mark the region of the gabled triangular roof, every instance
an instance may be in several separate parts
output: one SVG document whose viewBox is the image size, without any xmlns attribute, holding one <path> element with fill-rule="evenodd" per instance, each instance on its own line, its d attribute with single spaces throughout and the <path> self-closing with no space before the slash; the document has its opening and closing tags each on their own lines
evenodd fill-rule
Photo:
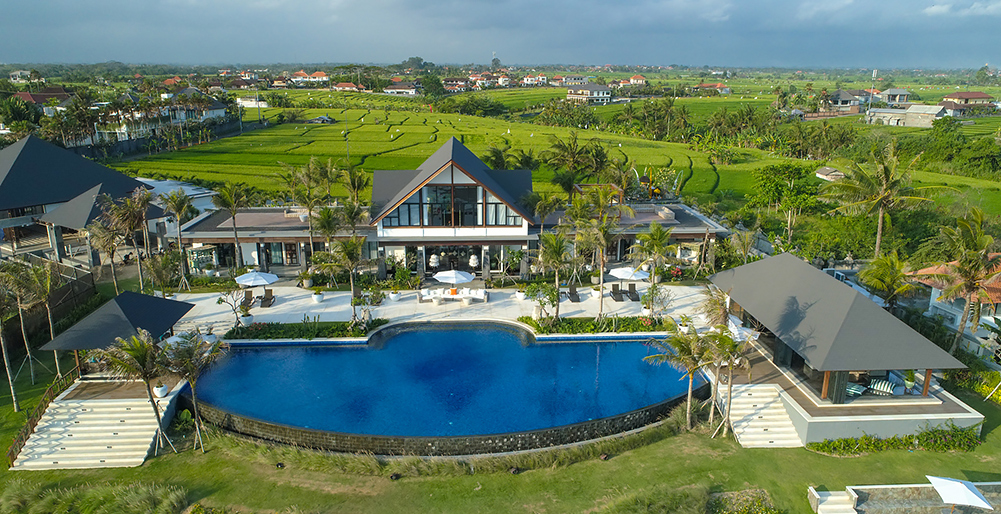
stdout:
<svg viewBox="0 0 1001 514">
<path fill-rule="evenodd" d="M 785 253 L 711 275 L 710 280 L 778 338 L 798 354 L 814 369 L 821 371 L 903 370 L 910 369 L 958 369 L 966 367 L 946 352 L 853 288 L 817 269 L 792 254 Z"/>
<path fill-rule="evenodd" d="M 128 195 L 112 190 L 106 190 L 103 183 L 97 185 L 40 217 L 39 221 L 45 223 L 77 230 L 83 229 L 104 212 L 98 196 L 106 194 L 116 200 Z M 165 213 L 160 207 L 151 204 L 147 210 L 147 218 L 152 220 L 163 217 Z"/>
<path fill-rule="evenodd" d="M 193 308 L 194 304 L 145 295 L 126 291 L 109 301 L 43 346 L 45 350 L 107 349 L 118 337 L 127 338 L 137 334 L 139 329 L 147 330 L 155 339 L 163 335 L 179 320 Z"/>
<path fill-rule="evenodd" d="M 397 190 L 391 197 L 384 192 L 380 196 L 389 198 L 371 222 L 373 226 L 381 219 L 418 190 L 451 163 L 463 171 L 473 180 L 481 185 L 497 198 L 534 224 L 534 218 L 518 203 L 514 193 L 501 185 L 494 177 L 497 173 L 527 175 L 530 185 L 531 175 L 529 170 L 492 170 L 455 138 L 451 137 L 433 154 L 419 166 L 417 170 L 407 170 L 400 172 L 382 172 L 375 177 L 387 174 L 404 173 L 411 178 L 405 185 Z"/>
<path fill-rule="evenodd" d="M 97 185 L 102 184 L 104 189 L 115 196 L 121 196 L 144 186 L 141 182 L 34 136 L 29 136 L 0 151 L 0 210 L 66 202 Z"/>
</svg>

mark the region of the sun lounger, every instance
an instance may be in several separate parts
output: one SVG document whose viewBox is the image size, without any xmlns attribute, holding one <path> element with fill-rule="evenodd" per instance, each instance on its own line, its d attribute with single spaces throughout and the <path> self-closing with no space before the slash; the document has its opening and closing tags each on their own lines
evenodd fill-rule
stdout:
<svg viewBox="0 0 1001 514">
<path fill-rule="evenodd" d="M 249 307 L 253 304 L 254 298 L 252 291 L 248 289 L 244 291 L 244 297 L 240 305 L 243 306 Z"/>
<path fill-rule="evenodd" d="M 576 303 L 580 302 L 581 300 L 574 284 L 570 284 L 569 289 L 567 294 L 568 298 L 571 302 Z"/>
<path fill-rule="evenodd" d="M 867 389 L 866 387 L 859 384 L 849 382 L 846 386 L 846 394 L 850 397 L 859 396 L 864 393 Z"/>
<path fill-rule="evenodd" d="M 636 289 L 636 284 L 632 282 L 628 284 L 628 290 L 627 294 L 630 300 L 635 302 L 640 301 L 640 297 Z"/>
<path fill-rule="evenodd" d="M 623 297 L 623 293 L 620 289 L 618 284 L 612 284 L 612 286 L 610 294 L 614 301 L 619 302 L 624 301 Z"/>
<path fill-rule="evenodd" d="M 261 300 L 261 307 L 270 307 L 273 303 L 275 301 L 275 297 L 273 295 L 273 291 L 270 289 L 264 289 L 265 293 Z"/>
</svg>

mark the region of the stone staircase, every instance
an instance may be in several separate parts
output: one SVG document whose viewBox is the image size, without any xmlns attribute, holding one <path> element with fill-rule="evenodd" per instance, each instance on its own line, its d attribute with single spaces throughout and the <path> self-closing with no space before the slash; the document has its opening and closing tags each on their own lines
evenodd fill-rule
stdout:
<svg viewBox="0 0 1001 514">
<path fill-rule="evenodd" d="M 790 418 L 775 386 L 769 385 L 734 385 L 730 418 L 737 441 L 745 448 L 761 448 L 765 447 L 780 448 L 800 447 L 804 446 Z M 725 394 L 725 387 L 721 387 L 721 394 Z"/>
<path fill-rule="evenodd" d="M 132 467 L 142 465 L 152 447 L 156 433 L 156 420 L 147 399 L 111 399 L 71 400 L 57 399 L 51 403 L 15 461 L 12 470 L 77 469 L 116 467 Z M 169 422 L 176 391 L 158 401 L 166 426 Z"/>
<path fill-rule="evenodd" d="M 845 491 L 816 491 L 819 498 L 817 514 L 858 514 L 853 505 L 855 500 Z"/>
</svg>

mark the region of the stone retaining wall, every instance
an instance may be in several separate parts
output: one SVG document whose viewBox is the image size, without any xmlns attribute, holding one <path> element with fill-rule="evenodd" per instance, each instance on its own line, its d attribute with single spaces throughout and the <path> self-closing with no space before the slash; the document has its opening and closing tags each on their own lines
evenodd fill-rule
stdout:
<svg viewBox="0 0 1001 514">
<path fill-rule="evenodd" d="M 234 414 L 205 403 L 199 403 L 199 413 L 205 421 L 225 430 L 260 439 L 316 449 L 348 453 L 369 452 L 379 455 L 453 456 L 531 450 L 581 442 L 621 433 L 648 425 L 666 416 L 672 408 L 685 401 L 683 396 L 620 415 L 552 428 L 524 432 L 478 436 L 422 437 L 402 437 L 350 434 L 309 429 L 273 423 Z M 708 384 L 697 390 L 699 397 L 704 398 L 708 395 Z"/>
</svg>

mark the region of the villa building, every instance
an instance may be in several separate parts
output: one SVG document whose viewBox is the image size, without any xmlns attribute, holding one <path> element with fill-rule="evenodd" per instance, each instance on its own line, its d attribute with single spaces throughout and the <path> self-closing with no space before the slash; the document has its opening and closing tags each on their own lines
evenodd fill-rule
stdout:
<svg viewBox="0 0 1001 514">
<path fill-rule="evenodd" d="M 611 100 L 611 92 L 608 86 L 597 84 L 584 84 L 580 85 L 570 86 L 567 92 L 567 101 L 582 104 L 608 104 Z"/>
<path fill-rule="evenodd" d="M 987 295 L 981 305 L 981 315 L 978 320 L 968 322 L 964 334 L 963 346 L 966 350 L 978 355 L 992 358 L 997 362 L 1001 362 L 1001 347 L 996 337 L 987 327 L 999 328 L 994 316 L 1001 316 L 1001 284 L 993 283 L 985 287 Z M 965 308 L 966 300 L 962 298 L 946 299 L 942 297 L 943 291 L 947 286 L 944 282 L 930 277 L 946 273 L 945 266 L 933 266 L 913 272 L 918 277 L 917 281 L 931 289 L 931 300 L 925 315 L 941 318 L 945 326 L 954 330 L 958 329 L 959 321 Z"/>
<path fill-rule="evenodd" d="M 972 115 L 976 113 L 983 114 L 988 114 L 992 113 L 996 110 L 996 106 L 993 102 L 994 98 L 990 95 L 982 92 L 958 92 L 943 96 L 943 100 L 937 105 L 944 108 L 948 116 L 960 117 Z"/>
<path fill-rule="evenodd" d="M 892 88 L 884 91 L 878 94 L 877 98 L 892 106 L 898 104 L 903 104 L 908 103 L 910 92 L 904 89 Z"/>
</svg>

